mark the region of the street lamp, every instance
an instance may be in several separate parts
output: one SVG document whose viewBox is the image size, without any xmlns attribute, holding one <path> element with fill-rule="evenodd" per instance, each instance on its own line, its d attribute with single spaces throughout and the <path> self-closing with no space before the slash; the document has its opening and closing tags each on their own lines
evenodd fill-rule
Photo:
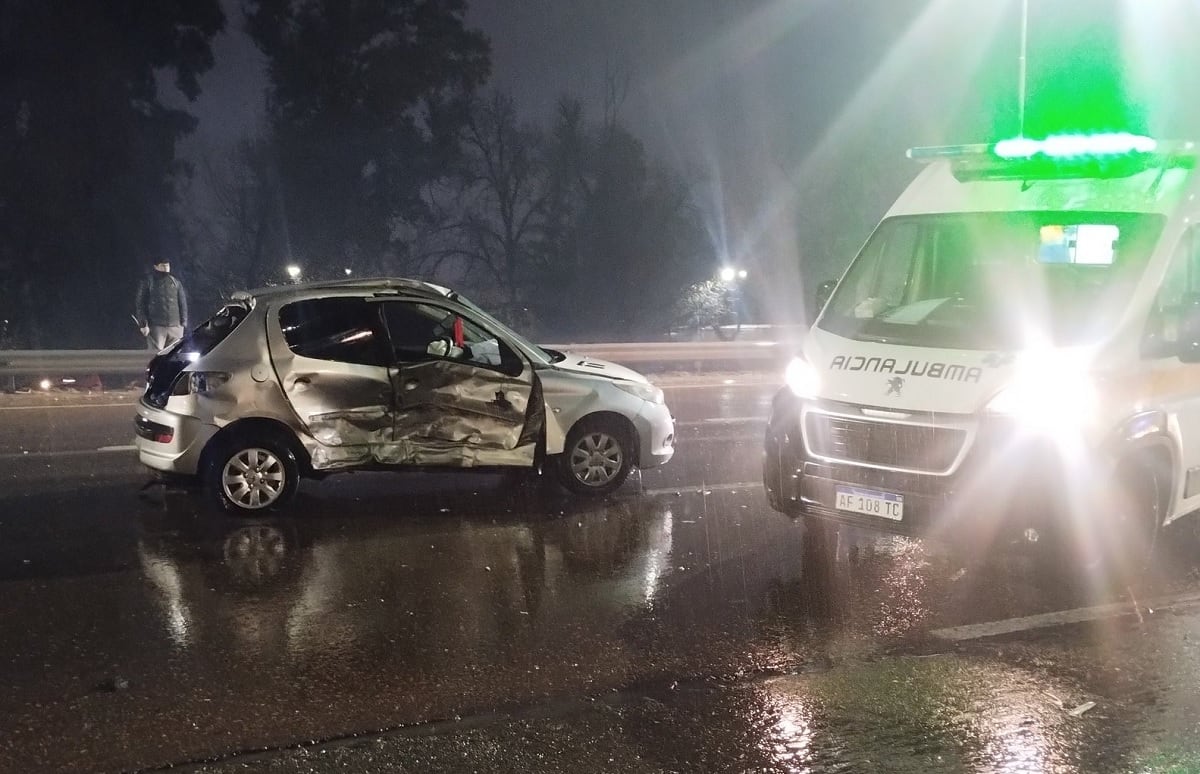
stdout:
<svg viewBox="0 0 1200 774">
<path fill-rule="evenodd" d="M 1022 0 L 1020 31 L 1020 36 L 1018 84 L 1018 122 L 1019 126 L 1018 137 L 1024 137 L 1025 123 L 1026 95 L 1027 65 L 1028 30 L 1029 0 Z"/>
<path fill-rule="evenodd" d="M 352 275 L 353 271 L 351 268 L 348 267 L 344 269 L 344 274 L 348 277 Z"/>
<path fill-rule="evenodd" d="M 287 276 L 294 282 L 298 281 L 301 275 L 301 268 L 295 264 L 291 264 L 286 267 Z"/>
</svg>

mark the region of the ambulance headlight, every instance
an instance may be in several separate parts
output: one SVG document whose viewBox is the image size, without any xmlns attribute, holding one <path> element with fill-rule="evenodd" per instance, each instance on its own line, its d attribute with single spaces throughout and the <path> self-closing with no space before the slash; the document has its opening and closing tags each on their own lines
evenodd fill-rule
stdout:
<svg viewBox="0 0 1200 774">
<path fill-rule="evenodd" d="M 819 390 L 819 376 L 817 371 L 812 365 L 802 358 L 794 357 L 787 366 L 784 375 L 785 382 L 792 393 L 799 398 L 812 399 L 817 397 Z"/>
<path fill-rule="evenodd" d="M 1028 429 L 1036 431 L 1052 431 L 1083 427 L 1094 417 L 1098 400 L 1095 386 L 1085 371 L 1065 365 L 1042 364 L 1036 367 L 1027 367 L 1019 370 L 1010 384 L 994 396 L 987 406 L 988 412 L 1014 418 Z"/>
</svg>

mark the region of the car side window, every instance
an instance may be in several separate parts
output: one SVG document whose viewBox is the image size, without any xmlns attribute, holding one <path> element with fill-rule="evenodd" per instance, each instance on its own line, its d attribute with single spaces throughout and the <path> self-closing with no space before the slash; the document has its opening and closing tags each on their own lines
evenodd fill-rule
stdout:
<svg viewBox="0 0 1200 774">
<path fill-rule="evenodd" d="M 1179 338 L 1179 325 L 1185 308 L 1200 295 L 1200 231 L 1194 226 L 1185 233 L 1176 247 L 1150 313 L 1142 345 L 1143 356 L 1147 358 L 1169 357 L 1175 353 Z"/>
<path fill-rule="evenodd" d="M 422 362 L 435 359 L 449 359 L 495 369 L 514 375 L 522 370 L 520 359 L 508 345 L 472 322 L 451 311 L 433 305 L 415 302 L 391 301 L 382 304 L 395 362 L 401 364 Z"/>
<path fill-rule="evenodd" d="M 295 354 L 315 359 L 374 366 L 387 366 L 385 339 L 377 309 L 364 298 L 334 297 L 300 301 L 288 304 L 280 310 L 280 324 L 289 348 Z"/>
</svg>

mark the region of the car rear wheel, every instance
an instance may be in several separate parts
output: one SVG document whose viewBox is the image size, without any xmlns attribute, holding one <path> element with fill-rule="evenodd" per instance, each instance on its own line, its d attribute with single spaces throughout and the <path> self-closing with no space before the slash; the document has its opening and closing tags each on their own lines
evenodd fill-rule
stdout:
<svg viewBox="0 0 1200 774">
<path fill-rule="evenodd" d="M 275 509 L 287 504 L 295 495 L 299 481 L 299 468 L 295 455 L 287 444 L 269 437 L 223 444 L 220 452 L 213 456 L 208 472 L 208 483 L 222 508 L 233 513 L 247 513 Z"/>
<path fill-rule="evenodd" d="M 628 432 L 612 421 L 594 419 L 581 422 L 569 433 L 563 454 L 558 458 L 558 469 L 559 479 L 567 489 L 580 494 L 603 495 L 614 491 L 625 481 L 632 467 L 632 450 Z"/>
</svg>

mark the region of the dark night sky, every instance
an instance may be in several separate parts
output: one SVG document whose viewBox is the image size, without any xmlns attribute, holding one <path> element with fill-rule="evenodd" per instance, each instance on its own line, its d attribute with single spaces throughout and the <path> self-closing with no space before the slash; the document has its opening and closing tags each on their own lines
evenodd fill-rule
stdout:
<svg viewBox="0 0 1200 774">
<path fill-rule="evenodd" d="M 879 201 L 863 202 L 861 217 L 864 230 L 880 216 L 889 196 L 917 171 L 903 157 L 904 148 L 920 144 L 981 141 L 1015 133 L 1019 0 L 475 0 L 467 21 L 490 35 L 493 47 L 493 86 L 512 93 L 530 120 L 547 123 L 557 97 L 565 91 L 598 108 L 606 70 L 629 77 L 630 88 L 620 115 L 657 156 L 699 175 L 716 242 L 732 254 L 771 254 L 787 265 L 803 259 L 796 245 L 804 228 L 793 215 L 846 172 L 879 178 Z M 1190 0 L 1031 0 L 1030 99 L 1062 100 L 1047 82 L 1048 70 L 1062 71 L 1065 51 L 1102 52 L 1118 45 L 1124 50 L 1126 68 L 1149 111 L 1148 129 L 1162 133 L 1195 135 L 1197 98 L 1190 73 L 1200 72 L 1200 57 L 1190 42 L 1200 40 L 1200 17 Z M 241 31 L 237 0 L 225 0 L 229 28 L 214 44 L 217 66 L 203 81 L 205 92 L 193 109 L 202 121 L 186 152 L 214 149 L 250 131 L 262 115 L 262 62 Z"/>
</svg>

